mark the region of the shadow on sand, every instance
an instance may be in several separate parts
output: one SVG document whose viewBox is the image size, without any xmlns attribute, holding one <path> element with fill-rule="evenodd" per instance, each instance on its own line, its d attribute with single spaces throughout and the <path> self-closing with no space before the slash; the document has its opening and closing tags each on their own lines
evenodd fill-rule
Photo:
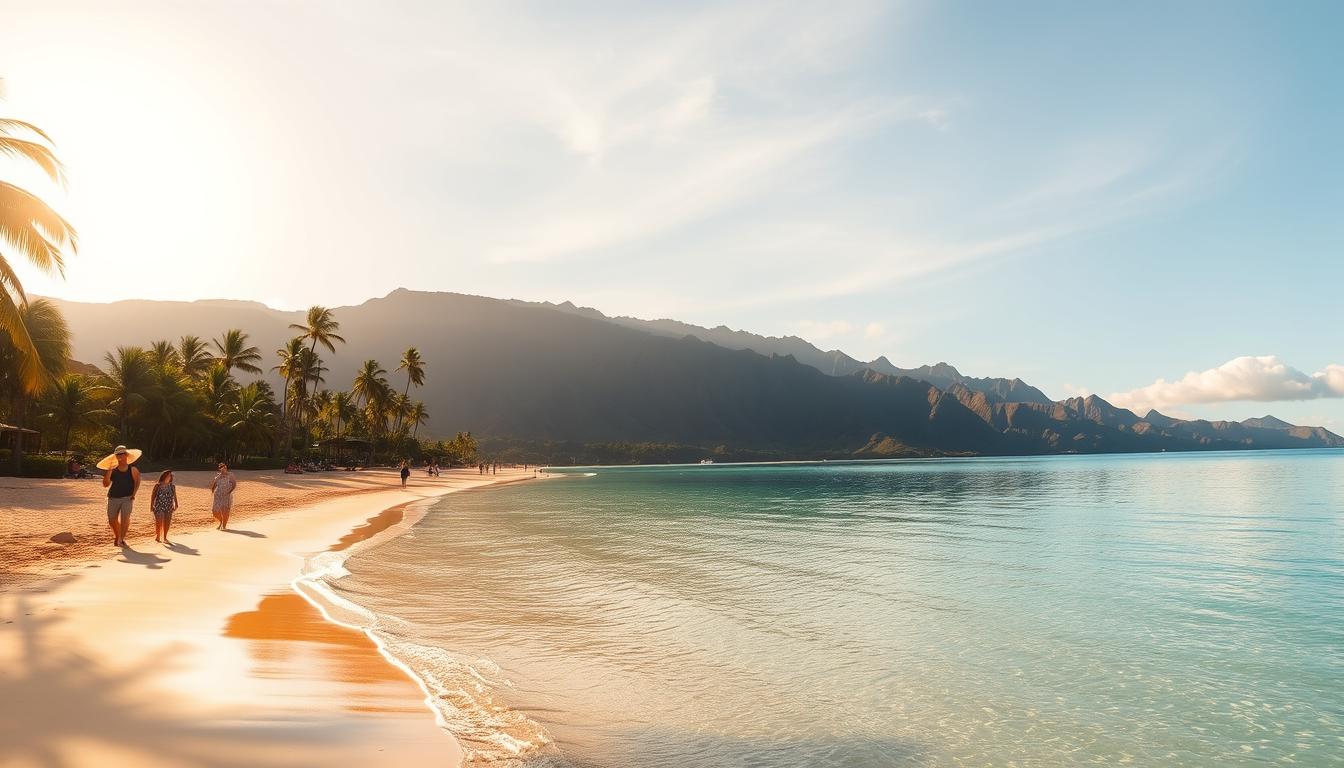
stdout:
<svg viewBox="0 0 1344 768">
<path fill-rule="evenodd" d="M 244 536 L 252 538 L 267 538 L 265 534 L 254 531 L 242 529 L 226 529 L 222 532 L 226 533 Z"/>
<path fill-rule="evenodd" d="M 141 565 L 150 569 L 161 569 L 163 563 L 171 562 L 171 558 L 165 558 L 153 553 L 137 551 L 127 544 L 122 544 L 121 549 L 121 556 L 117 561 L 137 565 Z"/>
<path fill-rule="evenodd" d="M 287 722 L 283 727 L 164 715 L 147 682 L 145 671 L 173 661 L 173 649 L 157 649 L 124 672 L 109 673 L 72 648 L 49 637 L 57 618 L 33 616 L 23 594 L 0 595 L 0 648 L 15 648 L 19 656 L 0 664 L 0 700 L 17 708 L 0 719 L 0 756 L 7 760 L 59 768 L 78 764 L 69 750 L 80 745 L 99 744 L 120 754 L 142 754 L 146 762 L 210 768 L 245 764 L 259 768 L 295 764 L 295 752 L 270 757 L 248 748 L 246 759 L 237 752 L 240 745 L 282 748 L 286 744 L 301 746 L 298 742 L 332 740 L 332 734 L 318 723 Z"/>
</svg>

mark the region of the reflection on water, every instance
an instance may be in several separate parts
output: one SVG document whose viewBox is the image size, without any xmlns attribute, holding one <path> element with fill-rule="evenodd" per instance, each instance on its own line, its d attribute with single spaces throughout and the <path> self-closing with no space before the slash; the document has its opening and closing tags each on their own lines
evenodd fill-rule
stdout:
<svg viewBox="0 0 1344 768">
<path fill-rule="evenodd" d="M 513 756 L 519 765 L 644 766 L 862 766 L 1025 763 L 1258 764 L 1338 765 L 1344 743 L 1344 456 L 1333 452 L 1261 453 L 614 469 L 532 485 L 449 496 L 411 533 L 347 562 L 353 575 L 336 583 L 343 595 L 379 613 L 379 631 L 441 695 L 448 717 L 482 761 Z"/>
</svg>

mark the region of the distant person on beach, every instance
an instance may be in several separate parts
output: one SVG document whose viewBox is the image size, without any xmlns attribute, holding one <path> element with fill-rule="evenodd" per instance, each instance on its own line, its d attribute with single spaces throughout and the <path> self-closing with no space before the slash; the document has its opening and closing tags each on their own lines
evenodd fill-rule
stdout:
<svg viewBox="0 0 1344 768">
<path fill-rule="evenodd" d="M 165 545 L 171 545 L 168 534 L 173 514 L 178 509 L 178 501 L 171 470 L 165 470 L 161 474 L 151 493 L 151 508 L 155 521 L 156 542 L 162 541 Z"/>
<path fill-rule="evenodd" d="M 66 479 L 81 479 L 91 477 L 81 462 L 79 457 L 73 456 L 67 461 L 66 474 Z"/>
<path fill-rule="evenodd" d="M 406 487 L 406 485 L 411 473 L 409 460 L 404 460 L 400 466 L 400 471 L 401 485 Z"/>
<path fill-rule="evenodd" d="M 238 483 L 224 462 L 218 464 L 218 473 L 211 482 L 210 489 L 213 494 L 212 515 L 218 522 L 217 530 L 226 530 L 232 506 L 232 495 Z"/>
<path fill-rule="evenodd" d="M 129 449 L 123 445 L 118 445 L 111 456 L 106 457 L 97 464 L 104 471 L 103 486 L 108 488 L 108 498 L 107 509 L 108 523 L 114 534 L 114 546 L 124 546 L 134 502 L 141 480 L 139 470 L 130 465 L 140 457 L 142 451 Z"/>
</svg>

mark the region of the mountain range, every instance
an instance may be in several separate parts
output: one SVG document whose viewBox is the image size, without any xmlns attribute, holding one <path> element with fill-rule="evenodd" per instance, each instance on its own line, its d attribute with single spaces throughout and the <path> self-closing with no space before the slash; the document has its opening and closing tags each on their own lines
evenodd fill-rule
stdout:
<svg viewBox="0 0 1344 768">
<path fill-rule="evenodd" d="M 767 337 L 722 327 L 704 328 L 674 321 L 605 316 L 596 310 L 573 306 L 399 289 L 385 297 L 334 310 L 347 343 L 326 356 L 328 388 L 348 388 L 357 366 L 368 357 L 380 360 L 391 371 L 404 348 L 415 345 L 428 363 L 427 382 L 414 396 L 427 403 L 430 435 L 465 430 L 545 461 L 557 456 L 660 460 L 704 456 L 727 458 L 864 458 L 929 455 L 1069 453 L 1344 446 L 1344 439 L 1322 428 L 1294 426 L 1270 416 L 1237 422 L 1175 419 L 1153 411 L 1141 417 L 1094 396 L 1056 401 L 1018 378 L 969 378 L 947 363 L 900 369 L 882 357 L 863 363 L 837 350 L 824 351 L 798 337 Z M 79 303 L 55 299 L 72 329 L 74 358 L 99 365 L 109 349 L 191 334 L 213 339 L 229 328 L 243 328 L 270 361 L 304 313 L 275 310 L 255 302 L 235 301 Z"/>
</svg>

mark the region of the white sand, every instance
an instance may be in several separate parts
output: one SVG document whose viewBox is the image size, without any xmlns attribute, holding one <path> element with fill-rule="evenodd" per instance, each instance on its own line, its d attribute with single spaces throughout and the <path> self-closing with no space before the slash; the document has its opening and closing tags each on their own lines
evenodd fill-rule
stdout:
<svg viewBox="0 0 1344 768">
<path fill-rule="evenodd" d="M 21 562 L 32 573 L 33 562 L 67 571 L 39 583 L 11 581 L 0 597 L 0 765 L 273 766 L 288 765 L 459 765 L 459 746 L 437 726 L 420 688 L 398 668 L 384 660 L 364 634 L 328 623 L 289 587 L 307 555 L 327 549 L 387 508 L 488 483 L 531 477 L 531 472 L 504 471 L 489 477 L 470 469 L 453 471 L 431 480 L 418 473 L 404 491 L 392 472 L 364 472 L 355 477 L 241 474 L 231 534 L 203 527 L 209 514 L 193 529 L 174 535 L 176 550 L 153 543 L 151 515 L 141 506 L 131 526 L 141 533 L 124 552 L 102 543 L 105 556 L 92 562 L 57 553 Z M 69 491 L 42 493 L 45 487 L 73 481 L 6 481 L 31 487 L 14 506 L 0 506 L 0 515 L 70 530 L 69 522 L 98 516 L 86 498 L 72 511 Z M 266 512 L 248 511 L 249 499 L 266 499 Z M 388 521 L 386 516 L 362 530 L 374 532 Z M 12 539 L 5 552 L 22 550 Z"/>
</svg>

